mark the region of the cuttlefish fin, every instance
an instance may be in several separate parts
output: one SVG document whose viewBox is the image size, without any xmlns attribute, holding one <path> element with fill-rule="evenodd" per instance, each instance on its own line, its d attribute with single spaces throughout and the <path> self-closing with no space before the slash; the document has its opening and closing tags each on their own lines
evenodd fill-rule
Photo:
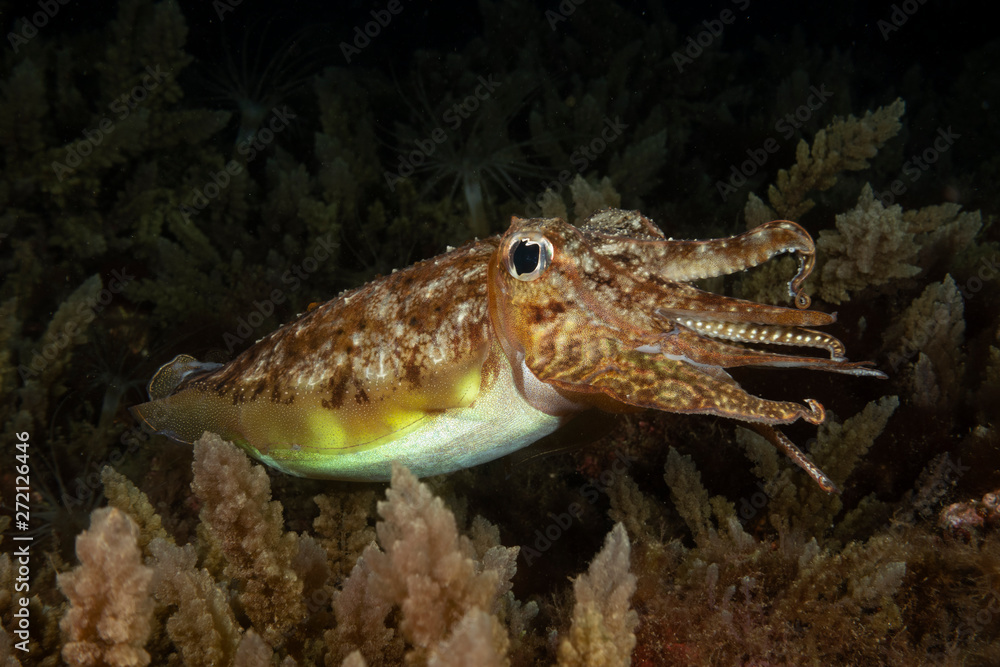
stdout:
<svg viewBox="0 0 1000 667">
<path fill-rule="evenodd" d="M 180 384 L 185 381 L 194 379 L 220 367 L 224 364 L 208 362 L 201 362 L 189 355 L 180 354 L 159 369 L 152 378 L 148 387 L 148 392 L 151 400 L 157 400 L 165 398 L 174 393 Z"/>
<path fill-rule="evenodd" d="M 185 417 L 191 414 L 200 414 L 207 405 L 200 393 L 178 391 L 182 384 L 199 378 L 221 367 L 220 363 L 201 362 L 188 355 L 181 354 L 160 368 L 152 378 L 148 387 L 150 401 L 130 408 L 131 414 L 150 431 L 166 436 L 178 441 L 191 443 L 200 436 L 204 429 L 190 426 L 196 421 Z M 197 410 L 183 410 L 177 408 L 192 402 Z"/>
</svg>

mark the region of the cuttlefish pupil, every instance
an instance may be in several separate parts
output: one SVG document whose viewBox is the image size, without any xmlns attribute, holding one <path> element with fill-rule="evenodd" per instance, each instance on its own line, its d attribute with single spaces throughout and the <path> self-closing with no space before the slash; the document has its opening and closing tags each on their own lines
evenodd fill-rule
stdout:
<svg viewBox="0 0 1000 667">
<path fill-rule="evenodd" d="M 552 260 L 553 248 L 551 242 L 543 236 L 534 234 L 513 239 L 509 244 L 503 261 L 512 277 L 524 281 L 531 281 L 540 277 L 550 265 Z"/>
<path fill-rule="evenodd" d="M 802 419 L 820 424 L 826 413 L 812 398 L 802 404 L 762 399 L 744 392 L 724 369 L 740 366 L 769 366 L 817 369 L 884 378 L 866 362 L 847 362 L 841 341 L 808 327 L 832 324 L 834 316 L 810 309 L 801 285 L 816 261 L 812 238 L 796 223 L 776 220 L 731 238 L 702 241 L 667 240 L 657 226 L 639 213 L 610 209 L 594 215 L 577 227 L 558 219 L 513 219 L 506 234 L 475 242 L 386 276 L 316 307 L 260 341 L 227 364 L 208 364 L 182 354 L 161 368 L 149 384 L 150 401 L 132 408 L 134 415 L 153 430 L 189 444 L 208 430 L 234 442 L 263 462 L 293 475 L 350 480 L 388 480 L 395 460 L 422 476 L 449 472 L 495 459 L 543 438 L 577 413 L 593 408 L 621 412 L 647 409 L 723 416 L 748 422 L 801 465 L 825 490 L 835 490 L 835 484 L 773 426 Z M 781 253 L 797 254 L 801 266 L 788 288 L 799 309 L 759 304 L 698 290 L 690 281 L 734 273 L 760 264 Z M 831 358 L 789 355 L 753 348 L 752 343 L 824 349 Z"/>
</svg>

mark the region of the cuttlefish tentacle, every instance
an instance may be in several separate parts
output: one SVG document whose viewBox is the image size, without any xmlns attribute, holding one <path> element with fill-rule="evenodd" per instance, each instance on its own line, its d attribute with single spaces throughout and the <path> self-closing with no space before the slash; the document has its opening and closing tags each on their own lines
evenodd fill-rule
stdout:
<svg viewBox="0 0 1000 667">
<path fill-rule="evenodd" d="M 769 425 L 757 423 L 752 423 L 747 426 L 755 431 L 766 439 L 780 451 L 784 453 L 797 465 L 810 475 L 825 492 L 832 493 L 840 493 L 840 488 L 813 462 L 781 432 Z"/>
<path fill-rule="evenodd" d="M 648 283 L 656 285 L 658 289 L 669 289 L 671 297 L 668 305 L 657 306 L 657 310 L 663 313 L 675 313 L 680 317 L 687 316 L 726 322 L 751 322 L 787 326 L 825 326 L 836 322 L 836 316 L 829 313 L 762 304 L 737 298 L 719 295 L 701 290 L 686 284 L 660 280 L 653 277 Z"/>
<path fill-rule="evenodd" d="M 730 323 L 712 319 L 703 319 L 687 316 L 683 312 L 658 310 L 657 314 L 669 318 L 671 321 L 703 336 L 742 343 L 761 343 L 773 345 L 808 347 L 827 350 L 833 360 L 840 361 L 844 359 L 845 347 L 837 338 L 816 330 L 800 327 L 770 326 L 754 323 Z"/>
<path fill-rule="evenodd" d="M 649 270 L 662 278 L 680 283 L 736 273 L 759 265 L 780 254 L 795 253 L 800 260 L 799 270 L 789 283 L 789 293 L 798 308 L 807 308 L 812 301 L 802 290 L 803 283 L 815 266 L 815 246 L 809 234 L 798 224 L 785 219 L 766 223 L 744 233 L 727 238 L 699 241 L 665 239 L 640 240 L 628 239 L 628 252 L 641 256 Z M 616 244 L 608 240 L 601 244 L 595 244 L 595 249 L 604 254 L 615 254 Z"/>
<path fill-rule="evenodd" d="M 884 374 L 869 367 L 871 362 L 847 362 L 841 358 L 826 359 L 804 356 L 795 356 L 768 352 L 731 344 L 704 337 L 718 333 L 679 328 L 660 336 L 653 341 L 636 348 L 640 351 L 665 354 L 685 359 L 695 364 L 727 368 L 747 366 L 761 366 L 811 368 L 855 375 L 885 378 Z M 803 342 L 788 342 L 787 345 L 809 345 Z M 769 339 L 761 342 L 777 343 L 781 342 Z"/>
</svg>

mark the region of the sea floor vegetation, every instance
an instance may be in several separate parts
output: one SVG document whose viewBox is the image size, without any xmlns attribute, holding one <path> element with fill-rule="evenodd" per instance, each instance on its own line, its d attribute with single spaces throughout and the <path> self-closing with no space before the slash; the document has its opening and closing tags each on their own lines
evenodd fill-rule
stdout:
<svg viewBox="0 0 1000 667">
<path fill-rule="evenodd" d="M 1000 238 L 997 233 L 998 128 L 988 112 L 1000 42 L 967 45 L 943 72 L 918 60 L 891 78 L 879 73 L 897 61 L 870 45 L 842 51 L 789 26 L 758 34 L 741 49 L 718 37 L 692 51 L 717 15 L 682 24 L 661 8 L 641 14 L 601 0 L 542 9 L 525 2 L 479 2 L 480 35 L 460 45 L 394 61 L 389 24 L 346 62 L 340 49 L 296 52 L 296 34 L 277 22 L 262 55 L 205 49 L 204 11 L 166 0 L 120 0 L 114 8 L 69 28 L 72 3 L 40 28 L 31 12 L 12 20 L 0 74 L 0 666 L 29 665 L 830 665 L 1000 665 Z M 786 429 L 843 491 L 828 495 L 766 441 L 730 421 L 662 413 L 591 417 L 554 452 L 531 448 L 475 469 L 420 481 L 398 466 L 389 485 L 304 480 L 275 473 L 210 433 L 191 447 L 143 432 L 128 414 L 155 368 L 181 352 L 223 363 L 280 325 L 348 288 L 506 227 L 511 216 L 560 216 L 572 222 L 608 206 L 642 210 L 674 238 L 717 238 L 781 217 L 797 221 L 817 239 L 817 267 L 805 287 L 817 308 L 839 314 L 831 333 L 890 376 L 884 381 L 782 369 L 737 374 L 747 391 L 772 398 L 815 397 L 829 410 L 826 424 Z M 796 262 L 788 258 L 706 286 L 731 296 L 784 305 Z M 254 106 L 211 99 L 185 71 L 226 71 L 253 62 L 229 92 L 252 92 Z M 931 25 L 943 12 L 927 3 L 903 30 L 939 43 Z M 255 5 L 228 2 L 225 27 L 264 25 L 241 15 Z M 323 25 L 336 42 L 355 43 L 354 25 Z M 846 10 L 818 31 L 825 38 L 850 28 Z M 258 32 L 226 42 L 251 48 Z"/>
</svg>

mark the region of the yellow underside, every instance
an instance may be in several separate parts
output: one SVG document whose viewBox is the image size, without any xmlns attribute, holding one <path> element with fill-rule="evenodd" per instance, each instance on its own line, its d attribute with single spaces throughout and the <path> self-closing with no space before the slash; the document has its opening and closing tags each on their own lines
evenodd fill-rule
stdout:
<svg viewBox="0 0 1000 667">
<path fill-rule="evenodd" d="M 436 375 L 415 391 L 406 391 L 399 384 L 366 391 L 366 401 L 349 392 L 338 409 L 327 409 L 321 404 L 327 396 L 311 390 L 298 390 L 289 404 L 261 398 L 234 406 L 230 397 L 206 392 L 196 387 L 136 407 L 135 412 L 155 430 L 182 441 L 192 442 L 208 430 L 243 447 L 252 456 L 287 473 L 310 477 L 375 480 L 388 479 L 393 459 L 401 461 L 420 475 L 438 474 L 487 461 L 526 445 L 554 430 L 559 421 L 528 406 L 516 391 L 506 363 L 502 363 L 494 381 L 483 388 L 481 360 L 472 360 Z M 493 349 L 492 364 L 502 360 L 502 352 Z"/>
</svg>

